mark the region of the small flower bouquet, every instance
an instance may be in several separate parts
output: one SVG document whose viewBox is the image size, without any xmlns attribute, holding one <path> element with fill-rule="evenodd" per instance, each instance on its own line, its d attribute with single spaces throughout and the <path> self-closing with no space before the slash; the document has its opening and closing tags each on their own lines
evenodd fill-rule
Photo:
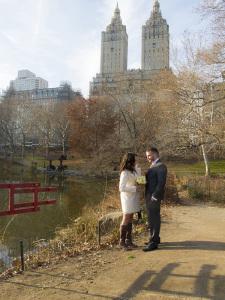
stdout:
<svg viewBox="0 0 225 300">
<path fill-rule="evenodd" d="M 138 176 L 136 182 L 138 183 L 136 184 L 145 185 L 146 183 L 146 177 L 144 176 Z"/>
</svg>

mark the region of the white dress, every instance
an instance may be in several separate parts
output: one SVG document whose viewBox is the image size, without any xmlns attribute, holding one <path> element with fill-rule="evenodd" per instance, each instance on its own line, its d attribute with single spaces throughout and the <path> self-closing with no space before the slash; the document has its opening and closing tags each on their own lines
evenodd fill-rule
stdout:
<svg viewBox="0 0 225 300">
<path fill-rule="evenodd" d="M 140 196 L 138 190 L 137 192 L 137 187 L 136 180 L 139 175 L 140 177 L 140 169 L 137 169 L 136 172 L 132 173 L 131 171 L 125 170 L 121 172 L 119 186 L 120 195 L 121 201 L 122 211 L 124 214 L 128 214 L 135 213 L 139 211 L 140 211 Z"/>
</svg>

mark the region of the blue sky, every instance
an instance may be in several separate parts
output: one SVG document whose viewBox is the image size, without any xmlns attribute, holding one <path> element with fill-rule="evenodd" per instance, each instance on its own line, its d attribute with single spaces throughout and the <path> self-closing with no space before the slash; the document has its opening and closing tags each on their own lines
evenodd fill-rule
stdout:
<svg viewBox="0 0 225 300">
<path fill-rule="evenodd" d="M 117 0 L 0 0 L 0 89 L 5 89 L 9 84 L 9 80 L 16 78 L 18 69 L 28 69 L 49 81 L 49 87 L 59 86 L 60 81 L 70 81 L 74 88 L 81 90 L 86 97 L 88 93 L 89 83 L 100 67 L 100 49 L 101 33 L 110 22 Z M 127 27 L 129 39 L 129 53 L 128 62 L 129 68 L 140 68 L 141 56 L 141 27 L 150 16 L 153 0 L 118 0 L 123 22 Z M 184 31 L 196 32 L 203 27 L 200 17 L 194 12 L 200 0 L 160 0 L 162 13 L 169 23 L 172 44 L 180 49 Z"/>
</svg>

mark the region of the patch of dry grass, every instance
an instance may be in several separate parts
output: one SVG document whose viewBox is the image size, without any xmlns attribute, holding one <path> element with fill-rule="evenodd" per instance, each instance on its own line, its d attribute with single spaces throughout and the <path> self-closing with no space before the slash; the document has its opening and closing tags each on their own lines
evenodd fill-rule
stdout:
<svg viewBox="0 0 225 300">
<path fill-rule="evenodd" d="M 47 266 L 77 255 L 104 247 L 110 247 L 118 241 L 119 235 L 119 222 L 115 222 L 114 226 L 104 233 L 101 239 L 101 246 L 98 245 L 97 238 L 97 227 L 100 219 L 107 214 L 117 212 L 121 210 L 120 199 L 118 189 L 118 182 L 116 182 L 114 186 L 106 191 L 103 201 L 98 206 L 91 208 L 86 206 L 83 210 L 80 217 L 71 222 L 67 227 L 57 229 L 54 239 L 48 241 L 44 240 L 37 241 L 33 243 L 33 249 L 25 254 L 25 261 L 26 269 L 36 268 L 42 266 Z M 168 181 L 167 190 L 167 200 L 162 211 L 164 217 L 166 213 L 166 205 L 175 199 L 174 204 L 177 200 L 177 191 L 174 187 L 175 179 L 172 175 Z M 144 211 L 142 224 L 139 224 L 134 227 L 134 234 L 140 234 L 146 230 L 145 224 L 147 220 L 146 214 Z M 13 275 L 13 272 L 18 272 L 20 267 L 20 260 L 16 258 L 13 264 L 14 268 L 7 274 Z M 144 186 L 142 195 L 144 196 Z M 144 207 L 144 202 L 142 198 L 142 203 Z"/>
<path fill-rule="evenodd" d="M 190 198 L 198 200 L 207 201 L 211 201 L 218 204 L 225 204 L 225 179 L 221 177 L 208 178 L 201 176 L 194 176 L 196 177 L 189 178 L 187 181 L 187 188 L 189 195 Z"/>
</svg>

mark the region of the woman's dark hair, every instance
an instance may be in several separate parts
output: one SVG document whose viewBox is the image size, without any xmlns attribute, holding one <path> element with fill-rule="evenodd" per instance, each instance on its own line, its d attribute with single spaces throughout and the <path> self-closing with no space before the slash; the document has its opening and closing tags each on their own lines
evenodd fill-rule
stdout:
<svg viewBox="0 0 225 300">
<path fill-rule="evenodd" d="M 130 153 L 128 153 L 124 155 L 120 165 L 120 172 L 125 171 L 123 170 L 128 170 L 132 172 L 135 172 L 135 160 L 136 154 L 132 153 L 128 152 Z"/>
</svg>

